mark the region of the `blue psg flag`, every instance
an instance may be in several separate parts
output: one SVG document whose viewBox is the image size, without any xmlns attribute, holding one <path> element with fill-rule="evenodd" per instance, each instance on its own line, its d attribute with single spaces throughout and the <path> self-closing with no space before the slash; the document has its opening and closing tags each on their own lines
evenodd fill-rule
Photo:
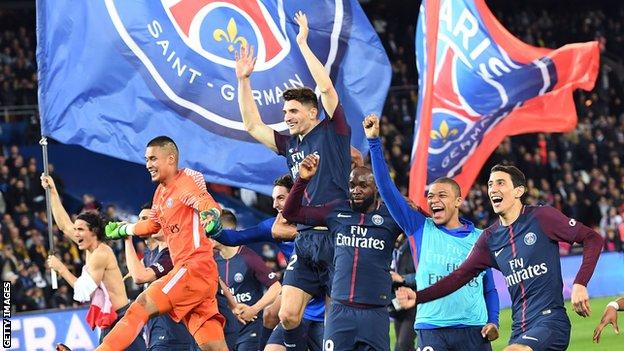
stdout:
<svg viewBox="0 0 624 351">
<path fill-rule="evenodd" d="M 380 113 L 390 84 L 391 70 L 387 56 L 376 34 L 356 0 L 329 0 L 309 2 L 274 0 L 186 0 L 138 1 L 116 0 L 79 1 L 37 1 L 37 59 L 39 70 L 39 101 L 43 134 L 64 143 L 77 144 L 96 152 L 139 163 L 144 162 L 145 143 L 157 135 L 167 135 L 173 138 L 181 150 L 181 166 L 202 171 L 208 181 L 270 193 L 272 179 L 287 172 L 286 162 L 250 137 L 244 129 L 237 102 L 234 53 L 242 44 L 257 47 L 257 62 L 251 80 L 255 100 L 265 123 L 279 132 L 288 133 L 283 117 L 281 92 L 289 88 L 315 85 L 295 41 L 298 27 L 293 20 L 295 13 L 300 10 L 307 14 L 310 30 L 308 43 L 330 73 L 353 129 L 352 145 L 363 150 L 365 138 L 360 123 L 366 113 Z"/>
</svg>

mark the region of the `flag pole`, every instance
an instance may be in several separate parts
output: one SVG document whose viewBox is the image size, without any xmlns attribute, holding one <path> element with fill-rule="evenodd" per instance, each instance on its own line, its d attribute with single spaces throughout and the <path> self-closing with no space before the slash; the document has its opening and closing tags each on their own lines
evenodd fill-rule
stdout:
<svg viewBox="0 0 624 351">
<path fill-rule="evenodd" d="M 53 221 L 51 205 L 51 191 L 49 187 L 45 187 L 46 208 L 48 233 L 49 245 L 49 255 L 54 255 L 54 246 Z M 44 175 L 47 176 L 49 175 L 48 155 L 47 145 L 48 145 L 47 139 L 44 135 L 39 142 L 42 148 L 43 160 Z M 55 270 L 51 269 L 51 275 L 52 289 L 56 290 L 58 287 L 57 275 Z"/>
</svg>

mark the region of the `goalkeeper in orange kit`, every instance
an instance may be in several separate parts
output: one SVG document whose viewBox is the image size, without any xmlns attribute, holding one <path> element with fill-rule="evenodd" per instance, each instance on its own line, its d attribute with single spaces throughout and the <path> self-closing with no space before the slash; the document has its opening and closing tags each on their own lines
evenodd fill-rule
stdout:
<svg viewBox="0 0 624 351">
<path fill-rule="evenodd" d="M 223 332 L 224 318 L 219 314 L 215 297 L 218 285 L 218 269 L 213 257 L 213 246 L 206 234 L 213 234 L 220 230 L 220 207 L 206 190 L 204 178 L 200 173 L 189 169 L 178 169 L 179 152 L 175 143 L 170 137 L 160 136 L 150 141 L 147 145 L 145 156 L 147 169 L 153 182 L 159 183 L 154 195 L 150 218 L 134 224 L 111 222 L 106 227 L 106 236 L 110 239 L 120 239 L 130 235 L 146 236 L 156 233 L 162 228 L 169 248 L 174 267 L 170 272 L 150 285 L 131 305 L 125 315 L 103 341 L 97 350 L 124 350 L 140 332 L 150 317 L 167 313 L 177 322 L 183 322 L 202 350 L 227 350 Z"/>
</svg>

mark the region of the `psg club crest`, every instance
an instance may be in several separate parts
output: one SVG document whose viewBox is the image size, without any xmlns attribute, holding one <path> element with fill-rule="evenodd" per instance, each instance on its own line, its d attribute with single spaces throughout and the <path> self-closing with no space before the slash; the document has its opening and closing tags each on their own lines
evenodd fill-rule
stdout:
<svg viewBox="0 0 624 351">
<path fill-rule="evenodd" d="M 382 225 L 384 221 L 383 217 L 377 214 L 376 214 L 372 216 L 372 222 L 376 225 Z"/>
<path fill-rule="evenodd" d="M 531 232 L 528 232 L 524 237 L 524 243 L 529 246 L 534 245 L 537 239 L 537 238 L 535 233 Z"/>
<path fill-rule="evenodd" d="M 308 42 L 321 61 L 329 68 L 337 67 L 342 57 L 350 26 L 349 2 L 336 1 L 332 8 L 301 2 L 246 0 L 174 0 L 148 1 L 105 0 L 108 15 L 126 47 L 120 49 L 125 58 L 134 62 L 155 95 L 183 118 L 188 118 L 213 133 L 252 142 L 244 129 L 237 102 L 237 82 L 235 74 L 235 52 L 242 47 L 254 46 L 257 59 L 254 72 L 251 78 L 253 95 L 265 123 L 278 131 L 286 131 L 282 110 L 283 101 L 281 97 L 284 90 L 303 86 L 314 87 L 314 83 L 295 42 L 298 26 L 292 21 L 296 11 L 301 10 L 307 14 L 310 28 Z M 313 28 L 324 28 L 317 32 Z"/>
</svg>

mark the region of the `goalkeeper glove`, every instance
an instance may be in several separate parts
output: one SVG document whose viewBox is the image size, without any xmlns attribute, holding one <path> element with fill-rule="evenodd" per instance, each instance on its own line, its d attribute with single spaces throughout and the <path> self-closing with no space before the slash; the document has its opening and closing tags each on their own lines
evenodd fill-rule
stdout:
<svg viewBox="0 0 624 351">
<path fill-rule="evenodd" d="M 221 233 L 222 228 L 220 220 L 220 212 L 217 208 L 213 208 L 206 211 L 200 211 L 200 218 L 202 223 L 204 223 L 204 228 L 205 232 L 208 237 L 214 238 L 218 237 Z"/>
<path fill-rule="evenodd" d="M 127 228 L 128 224 L 120 222 L 109 222 L 105 227 L 105 234 L 108 239 L 116 240 L 117 239 L 122 239 L 128 236 L 128 233 Z"/>
</svg>

